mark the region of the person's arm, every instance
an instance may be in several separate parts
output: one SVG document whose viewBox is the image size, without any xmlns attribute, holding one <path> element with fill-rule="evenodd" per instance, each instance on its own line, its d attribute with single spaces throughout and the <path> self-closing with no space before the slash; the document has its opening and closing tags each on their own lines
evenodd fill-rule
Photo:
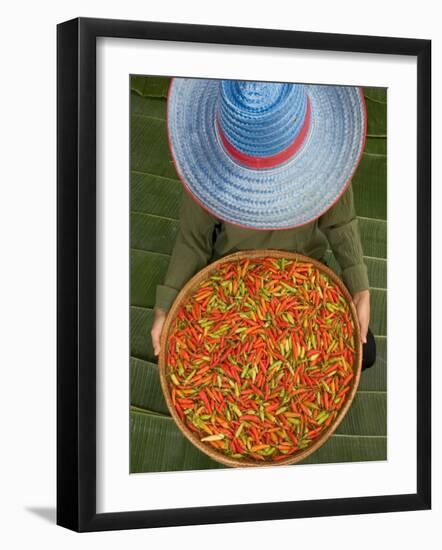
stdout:
<svg viewBox="0 0 442 550">
<path fill-rule="evenodd" d="M 178 293 L 191 277 L 207 265 L 212 255 L 213 248 L 212 243 L 212 234 L 218 219 L 205 210 L 186 192 L 184 192 L 180 212 L 180 226 L 164 281 L 162 285 L 157 285 L 154 313 L 154 321 L 151 332 L 155 355 L 159 355 L 160 347 L 159 343 L 162 328 L 166 315 Z"/>
<path fill-rule="evenodd" d="M 319 218 L 319 227 L 326 236 L 334 255 L 342 270 L 342 277 L 344 282 L 351 294 L 357 310 L 360 324 L 362 341 L 365 342 L 370 316 L 370 305 L 369 284 L 367 268 L 364 262 L 362 246 L 354 204 L 352 183 L 351 182 L 343 195 L 324 215 Z"/>
<path fill-rule="evenodd" d="M 155 307 L 168 311 L 180 290 L 191 277 L 207 265 L 212 253 L 212 235 L 217 219 L 205 210 L 185 192 L 183 196 L 180 212 L 180 225 L 163 285 L 157 285 Z"/>
</svg>

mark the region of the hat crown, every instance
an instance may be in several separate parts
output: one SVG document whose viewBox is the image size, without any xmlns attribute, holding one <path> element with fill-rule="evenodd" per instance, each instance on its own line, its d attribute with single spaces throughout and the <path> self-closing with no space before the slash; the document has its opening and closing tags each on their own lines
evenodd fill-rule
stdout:
<svg viewBox="0 0 442 550">
<path fill-rule="evenodd" d="M 304 124 L 306 120 L 308 98 L 305 85 L 286 83 L 274 83 L 255 81 L 235 81 L 227 80 L 221 82 L 217 110 L 217 120 L 223 143 L 228 145 L 227 149 L 230 154 L 234 151 L 238 151 L 240 155 L 245 155 L 262 159 L 275 156 L 284 151 L 294 143 L 297 138 L 305 129 Z"/>
<path fill-rule="evenodd" d="M 231 86 L 230 92 L 235 98 L 239 106 L 240 106 L 246 111 L 254 112 L 255 111 L 264 111 L 273 107 L 280 99 L 284 92 L 284 84 L 258 82 L 240 81 Z"/>
</svg>

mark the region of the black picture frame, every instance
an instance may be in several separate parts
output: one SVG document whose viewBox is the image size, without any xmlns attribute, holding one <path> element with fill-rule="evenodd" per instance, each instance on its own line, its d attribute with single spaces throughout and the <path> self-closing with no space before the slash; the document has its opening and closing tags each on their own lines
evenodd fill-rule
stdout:
<svg viewBox="0 0 442 550">
<path fill-rule="evenodd" d="M 186 525 L 419 510 L 431 508 L 431 169 L 431 41 L 415 39 L 199 25 L 82 18 L 58 24 L 57 31 L 57 231 L 57 524 L 79 532 Z M 417 320 L 417 357 L 410 357 L 417 365 L 417 493 L 367 497 L 218 506 L 108 513 L 96 513 L 96 240 L 96 41 L 97 37 L 107 37 L 220 44 L 293 48 L 330 51 L 405 55 L 417 58 Z"/>
</svg>

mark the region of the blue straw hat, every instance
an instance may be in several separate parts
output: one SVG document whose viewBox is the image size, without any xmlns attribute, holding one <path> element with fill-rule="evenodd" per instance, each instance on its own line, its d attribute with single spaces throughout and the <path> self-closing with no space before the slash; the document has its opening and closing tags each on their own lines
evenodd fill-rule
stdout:
<svg viewBox="0 0 442 550">
<path fill-rule="evenodd" d="M 305 224 L 319 217 L 333 205 L 346 189 L 360 160 L 365 143 L 366 125 L 365 103 L 361 89 L 356 87 L 239 81 L 174 78 L 169 88 L 167 120 L 170 147 L 178 174 L 185 187 L 202 206 L 218 218 L 236 225 L 257 229 L 284 229 Z"/>
</svg>

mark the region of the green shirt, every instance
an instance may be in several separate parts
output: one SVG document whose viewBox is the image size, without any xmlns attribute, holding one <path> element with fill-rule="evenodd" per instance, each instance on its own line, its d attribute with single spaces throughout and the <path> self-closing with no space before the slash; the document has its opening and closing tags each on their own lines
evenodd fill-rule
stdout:
<svg viewBox="0 0 442 550">
<path fill-rule="evenodd" d="M 351 183 L 340 199 L 319 218 L 307 224 L 292 229 L 274 230 L 259 230 L 240 227 L 220 220 L 205 210 L 185 192 L 183 198 L 180 213 L 180 226 L 163 285 L 157 285 L 155 307 L 168 311 L 179 291 L 191 277 L 211 262 L 226 255 L 240 250 L 269 248 L 296 252 L 322 261 L 329 245 L 342 270 L 342 279 L 352 295 L 369 287 L 367 269 L 363 259 L 363 254 L 353 198 L 353 191 Z"/>
</svg>

